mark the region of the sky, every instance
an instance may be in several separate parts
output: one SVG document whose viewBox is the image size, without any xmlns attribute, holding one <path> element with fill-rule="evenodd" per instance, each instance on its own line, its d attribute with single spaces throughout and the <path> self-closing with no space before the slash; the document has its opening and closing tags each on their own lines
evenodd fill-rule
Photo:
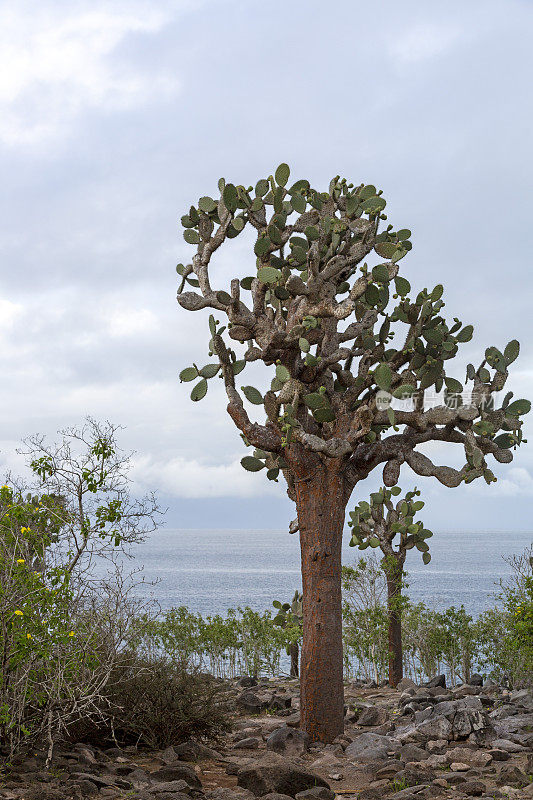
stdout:
<svg viewBox="0 0 533 800">
<path fill-rule="evenodd" d="M 81 423 L 86 415 L 124 425 L 119 442 L 134 453 L 131 470 L 135 491 L 156 490 L 167 509 L 166 526 L 184 528 L 285 528 L 295 512 L 282 487 L 241 469 L 242 442 L 225 411 L 224 389 L 213 380 L 202 403 L 190 403 L 190 384 L 179 384 L 178 371 L 195 361 L 206 363 L 208 337 L 206 314 L 184 312 L 176 303 L 176 263 L 190 260 L 192 248 L 183 241 L 179 219 L 200 196 L 215 193 L 218 177 L 248 185 L 272 173 L 280 162 L 289 162 L 293 174 L 325 189 L 334 174 L 383 188 L 390 222 L 413 230 L 413 250 L 402 263 L 402 272 L 416 288 L 444 283 L 447 315 L 475 324 L 474 340 L 463 347 L 464 361 L 480 362 L 485 348 L 519 338 L 523 347 L 508 384 L 517 397 L 533 397 L 531 236 L 532 122 L 531 92 L 533 5 L 529 0 L 491 0 L 363 3 L 356 0 L 261 2 L 244 0 L 74 0 L 70 2 L 8 0 L 0 5 L 0 161 L 2 177 L 0 239 L 0 365 L 2 380 L 0 427 L 0 471 L 24 472 L 16 448 L 23 437 L 39 432 L 54 438 L 60 428 Z M 533 489 L 533 448 L 525 444 L 511 465 L 496 465 L 497 484 L 446 489 L 431 479 L 417 479 L 426 499 L 425 523 L 442 530 L 529 530 Z M 219 259 L 220 286 L 254 266 L 243 236 Z M 380 482 L 379 474 L 356 487 L 354 503 Z M 407 490 L 416 482 L 407 469 L 399 481 Z"/>
</svg>

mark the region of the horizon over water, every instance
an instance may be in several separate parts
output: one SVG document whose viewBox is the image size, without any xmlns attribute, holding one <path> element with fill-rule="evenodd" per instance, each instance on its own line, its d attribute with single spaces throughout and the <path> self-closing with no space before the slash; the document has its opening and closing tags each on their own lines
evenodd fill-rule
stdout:
<svg viewBox="0 0 533 800">
<path fill-rule="evenodd" d="M 186 530 L 162 528 L 149 535 L 145 541 L 132 548 L 133 557 L 125 562 L 133 569 L 143 568 L 144 581 L 157 581 L 153 587 L 142 584 L 136 590 L 136 594 L 153 597 L 164 610 L 174 606 L 187 606 L 190 610 L 204 615 L 224 614 L 228 608 L 248 605 L 258 611 L 272 608 L 272 600 L 290 601 L 296 589 L 301 589 L 299 538 L 284 531 L 262 530 Z M 497 581 L 511 572 L 503 558 L 520 554 L 532 543 L 533 535 L 527 532 L 487 532 L 471 533 L 435 533 L 430 543 L 431 563 L 425 567 L 417 550 L 409 551 L 406 562 L 408 588 L 406 594 L 415 602 L 423 601 L 430 607 L 441 608 L 464 605 L 468 613 L 476 615 L 490 606 L 497 591 Z M 343 564 L 349 565 L 367 553 L 348 546 L 350 536 L 345 534 L 343 544 Z"/>
</svg>

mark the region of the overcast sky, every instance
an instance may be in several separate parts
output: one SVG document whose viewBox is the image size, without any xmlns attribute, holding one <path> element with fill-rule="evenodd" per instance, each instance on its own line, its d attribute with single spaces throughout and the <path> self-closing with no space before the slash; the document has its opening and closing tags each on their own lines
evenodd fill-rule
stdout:
<svg viewBox="0 0 533 800">
<path fill-rule="evenodd" d="M 0 362 L 1 366 L 0 467 L 21 471 L 14 449 L 23 436 L 81 422 L 86 413 L 124 425 L 122 444 L 137 451 L 134 474 L 139 487 L 157 489 L 170 509 L 166 525 L 187 528 L 279 528 L 295 515 L 282 487 L 241 469 L 242 443 L 226 412 L 222 387 L 213 381 L 204 402 L 191 404 L 188 384 L 179 385 L 178 372 L 194 360 L 206 363 L 208 335 L 205 316 L 181 311 L 176 302 L 176 263 L 190 259 L 191 249 L 183 240 L 178 219 L 199 196 L 215 193 L 218 177 L 251 185 L 287 160 L 295 178 L 306 177 L 323 188 L 336 173 L 383 188 L 390 220 L 413 231 L 413 251 L 402 263 L 402 271 L 417 288 L 444 283 L 447 314 L 475 324 L 474 340 L 462 348 L 467 360 L 479 361 L 485 348 L 519 338 L 523 348 L 509 383 L 517 397 L 533 397 L 531 237 L 533 7 L 530 0 L 410 1 L 308 0 L 190 0 L 30 2 L 7 0 L 0 7 L 0 125 L 1 193 Z M 525 445 L 511 466 L 497 465 L 498 484 L 445 489 L 430 479 L 418 479 L 427 499 L 426 522 L 441 530 L 529 529 L 533 491 L 533 447 Z M 232 274 L 250 274 L 250 258 L 242 240 L 220 264 L 221 283 Z M 379 477 L 355 488 L 360 500 Z M 415 479 L 406 471 L 400 482 L 407 489 Z"/>
</svg>

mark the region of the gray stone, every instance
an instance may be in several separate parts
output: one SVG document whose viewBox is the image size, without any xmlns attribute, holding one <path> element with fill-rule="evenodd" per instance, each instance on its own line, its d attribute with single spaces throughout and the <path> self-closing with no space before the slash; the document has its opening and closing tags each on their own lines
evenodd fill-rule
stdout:
<svg viewBox="0 0 533 800">
<path fill-rule="evenodd" d="M 334 800 L 336 794 L 331 789 L 324 787 L 316 786 L 298 793 L 296 796 L 296 800 Z"/>
<path fill-rule="evenodd" d="M 308 734 L 298 729 L 283 726 L 272 732 L 268 738 L 266 744 L 268 750 L 289 755 L 299 754 L 305 752 L 309 749 L 310 740 Z"/>
<path fill-rule="evenodd" d="M 446 676 L 443 674 L 439 674 L 441 675 L 436 676 L 428 681 L 424 686 L 430 688 L 439 687 L 446 688 Z"/>
<path fill-rule="evenodd" d="M 155 781 L 167 782 L 172 781 L 184 781 L 192 788 L 200 789 L 202 786 L 200 779 L 193 768 L 187 764 L 178 762 L 173 764 L 162 767 L 150 774 L 150 778 Z"/>
<path fill-rule="evenodd" d="M 357 720 L 358 725 L 363 726 L 379 726 L 384 724 L 388 719 L 388 712 L 384 707 L 373 706 L 363 710 Z"/>
<path fill-rule="evenodd" d="M 295 797 L 297 793 L 316 786 L 324 786 L 329 788 L 328 784 L 321 776 L 302 767 L 274 752 L 269 752 L 262 758 L 241 768 L 237 774 L 238 785 L 251 791 L 257 796 L 263 795 L 274 792 Z"/>
<path fill-rule="evenodd" d="M 239 740 L 233 744 L 233 749 L 244 749 L 249 750 L 258 749 L 260 744 L 260 739 L 257 737 L 246 737 L 246 738 Z"/>
<path fill-rule="evenodd" d="M 399 748 L 398 744 L 389 738 L 375 733 L 368 732 L 360 735 L 346 748 L 345 753 L 347 757 L 356 761 L 366 762 L 370 761 L 386 759 L 391 751 L 396 752 Z"/>
</svg>

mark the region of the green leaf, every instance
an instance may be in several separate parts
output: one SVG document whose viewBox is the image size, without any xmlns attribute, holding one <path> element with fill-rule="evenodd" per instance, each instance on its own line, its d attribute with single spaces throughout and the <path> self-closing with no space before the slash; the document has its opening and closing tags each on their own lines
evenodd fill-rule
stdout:
<svg viewBox="0 0 533 800">
<path fill-rule="evenodd" d="M 359 192 L 359 197 L 363 200 L 370 198 L 376 194 L 376 187 L 373 185 L 366 185 L 361 188 Z"/>
<path fill-rule="evenodd" d="M 208 379 L 214 377 L 220 369 L 220 365 L 216 364 L 208 364 L 199 370 L 199 375 L 204 378 Z"/>
<path fill-rule="evenodd" d="M 445 377 L 444 380 L 446 388 L 449 392 L 453 394 L 460 393 L 463 391 L 463 386 L 458 380 L 449 377 Z"/>
<path fill-rule="evenodd" d="M 255 405 L 263 405 L 263 398 L 261 394 L 255 387 L 251 386 L 242 386 L 242 390 L 245 396 L 249 402 Z"/>
<path fill-rule="evenodd" d="M 373 536 L 368 539 L 368 543 L 370 547 L 375 548 L 379 547 L 379 541 L 378 537 L 374 536 Z"/>
<path fill-rule="evenodd" d="M 235 230 L 239 232 L 243 230 L 245 224 L 245 220 L 240 215 L 233 220 L 232 224 Z"/>
<path fill-rule="evenodd" d="M 513 446 L 514 442 L 514 438 L 508 433 L 503 433 L 493 439 L 493 442 L 501 449 L 507 449 Z"/>
<path fill-rule="evenodd" d="M 298 339 L 298 341 L 300 349 L 302 352 L 309 352 L 310 347 L 310 343 L 309 342 L 306 338 L 302 337 Z"/>
<path fill-rule="evenodd" d="M 252 283 L 254 279 L 252 276 L 247 276 L 240 280 L 240 284 L 243 289 L 247 290 L 251 290 Z"/>
<path fill-rule="evenodd" d="M 215 210 L 216 206 L 215 202 L 210 196 L 205 196 L 200 198 L 198 205 L 199 208 L 206 213 L 209 213 Z"/>
<path fill-rule="evenodd" d="M 403 241 L 409 239 L 412 235 L 410 230 L 408 229 L 401 229 L 397 232 L 397 236 L 400 241 Z"/>
<path fill-rule="evenodd" d="M 179 375 L 180 382 L 189 382 L 193 380 L 198 376 L 198 372 L 197 368 L 193 366 L 194 367 L 188 367 L 182 370 Z"/>
<path fill-rule="evenodd" d="M 290 374 L 288 369 L 282 364 L 278 364 L 276 367 L 276 377 L 283 383 L 287 382 L 290 378 Z"/>
<path fill-rule="evenodd" d="M 408 280 L 400 276 L 394 277 L 394 280 L 396 289 L 396 293 L 402 297 L 404 297 L 411 291 L 411 286 Z"/>
<path fill-rule="evenodd" d="M 423 562 L 425 565 L 429 564 L 431 560 L 431 556 L 429 552 L 425 551 L 427 552 L 423 552 L 422 557 Z"/>
<path fill-rule="evenodd" d="M 268 180 L 262 179 L 257 182 L 255 189 L 257 197 L 262 197 L 268 193 L 270 186 Z"/>
<path fill-rule="evenodd" d="M 241 465 L 248 471 L 257 472 L 264 468 L 263 462 L 256 458 L 252 456 L 246 456 L 241 459 Z"/>
<path fill-rule="evenodd" d="M 304 402 L 311 410 L 315 410 L 324 406 L 326 402 L 322 394 L 317 393 L 310 393 L 303 397 Z"/>
<path fill-rule="evenodd" d="M 278 282 L 282 277 L 281 271 L 273 267 L 267 266 L 259 268 L 257 275 L 258 279 L 263 283 L 268 284 L 272 284 Z"/>
<path fill-rule="evenodd" d="M 215 319 L 213 315 L 209 315 L 209 317 L 208 322 L 211 335 L 214 336 L 216 335 L 216 323 Z"/>
<path fill-rule="evenodd" d="M 230 183 L 225 186 L 222 195 L 224 203 L 229 212 L 234 212 L 237 210 L 238 204 L 238 194 L 235 186 Z"/>
<path fill-rule="evenodd" d="M 443 286 L 439 284 L 439 285 L 435 286 L 430 296 L 432 301 L 435 302 L 439 300 L 442 296 L 443 292 Z"/>
<path fill-rule="evenodd" d="M 200 241 L 200 237 L 198 233 L 193 229 L 189 228 L 184 231 L 183 236 L 186 242 L 190 244 L 198 244 Z"/>
<path fill-rule="evenodd" d="M 376 244 L 374 248 L 377 254 L 383 258 L 391 259 L 397 248 L 396 244 L 393 242 L 381 242 Z"/>
<path fill-rule="evenodd" d="M 302 195 L 295 193 L 291 198 L 291 205 L 294 210 L 295 211 L 300 214 L 304 213 L 306 209 L 307 203 L 306 199 Z"/>
<path fill-rule="evenodd" d="M 217 299 L 221 304 L 225 305 L 229 305 L 231 302 L 231 296 L 226 292 L 222 290 L 218 291 L 217 291 L 216 295 Z"/>
<path fill-rule="evenodd" d="M 384 264 L 380 264 L 373 268 L 372 273 L 373 280 L 377 282 L 384 283 L 388 283 L 390 279 L 388 269 Z"/>
<path fill-rule="evenodd" d="M 318 240 L 320 235 L 319 232 L 318 228 L 317 228 L 313 226 L 307 226 L 304 231 L 305 235 L 309 240 L 309 241 L 313 241 Z"/>
<path fill-rule="evenodd" d="M 515 361 L 519 354 L 520 350 L 520 343 L 516 340 L 511 340 L 507 345 L 504 351 L 504 355 L 507 365 L 508 365 Z"/>
<path fill-rule="evenodd" d="M 473 335 L 473 325 L 467 325 L 458 333 L 456 337 L 457 341 L 462 342 L 467 342 L 471 340 Z"/>
<path fill-rule="evenodd" d="M 408 384 L 403 384 L 396 388 L 392 393 L 395 398 L 399 399 L 403 399 L 406 397 L 410 397 L 415 391 L 415 386 Z"/>
<path fill-rule="evenodd" d="M 305 359 L 305 364 L 309 366 L 315 366 L 319 363 L 319 359 L 314 355 L 310 353 L 308 353 Z"/>
<path fill-rule="evenodd" d="M 269 252 L 272 244 L 268 236 L 264 235 L 258 238 L 256 242 L 254 247 L 254 251 L 257 256 L 262 256 Z"/>
<path fill-rule="evenodd" d="M 240 373 L 244 368 L 246 364 L 246 360 L 238 360 L 234 362 L 231 364 L 232 368 L 233 375 L 236 375 Z"/>
<path fill-rule="evenodd" d="M 324 408 L 319 408 L 313 411 L 313 415 L 316 421 L 320 423 L 331 422 L 335 420 L 335 415 L 333 411 L 330 407 L 322 407 Z"/>
<path fill-rule="evenodd" d="M 272 481 L 276 481 L 278 477 L 280 472 L 279 468 L 272 468 L 267 471 L 267 478 Z"/>
<path fill-rule="evenodd" d="M 526 399 L 520 399 L 511 403 L 506 409 L 506 414 L 509 414 L 513 416 L 518 416 L 529 413 L 531 406 L 531 402 Z"/>
<path fill-rule="evenodd" d="M 290 175 L 290 168 L 286 163 L 282 163 L 277 167 L 275 174 L 275 179 L 277 184 L 284 187 L 287 183 Z"/>
<path fill-rule="evenodd" d="M 382 363 L 376 367 L 373 374 L 374 380 L 379 387 L 387 392 L 390 388 L 392 379 L 392 373 L 391 369 L 388 364 Z"/>
<path fill-rule="evenodd" d="M 394 410 L 389 406 L 387 409 L 387 415 L 390 423 L 393 427 L 395 424 L 395 419 Z"/>
<path fill-rule="evenodd" d="M 394 486 L 389 489 L 390 493 L 394 496 L 398 496 L 401 492 L 401 491 L 400 487 L 396 486 Z"/>
<path fill-rule="evenodd" d="M 208 386 L 206 378 L 202 378 L 193 388 L 190 396 L 193 401 L 198 401 L 202 399 L 206 395 Z"/>
</svg>

